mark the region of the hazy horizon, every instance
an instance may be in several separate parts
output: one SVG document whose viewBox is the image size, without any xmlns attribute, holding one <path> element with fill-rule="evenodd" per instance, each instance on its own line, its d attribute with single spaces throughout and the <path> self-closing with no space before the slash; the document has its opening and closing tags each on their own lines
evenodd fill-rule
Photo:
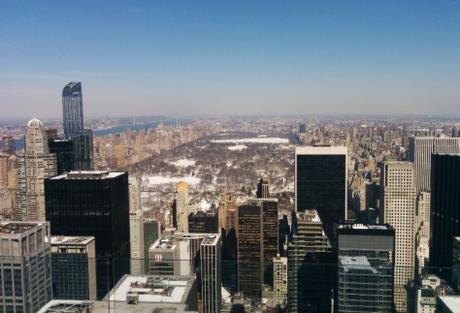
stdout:
<svg viewBox="0 0 460 313">
<path fill-rule="evenodd" d="M 200 115 L 316 115 L 320 114 L 405 115 L 418 114 L 437 115 L 460 114 L 460 27 L 460 3 L 452 1 L 404 2 L 393 1 L 377 2 L 348 1 L 314 2 L 300 1 L 286 2 L 264 1 L 238 2 L 136 1 L 127 3 L 83 1 L 79 2 L 19 1 L 5 0 L 0 13 L 0 103 L 2 119 L 38 116 L 44 118 L 60 118 L 62 112 L 61 91 L 69 81 L 82 81 L 85 118 L 102 116 L 165 115 L 169 116 Z"/>
</svg>

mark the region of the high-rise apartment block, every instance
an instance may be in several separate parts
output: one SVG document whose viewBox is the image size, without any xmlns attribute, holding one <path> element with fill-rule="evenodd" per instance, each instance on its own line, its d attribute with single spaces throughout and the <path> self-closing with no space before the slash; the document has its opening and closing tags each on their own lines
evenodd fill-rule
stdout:
<svg viewBox="0 0 460 313">
<path fill-rule="evenodd" d="M 409 138 L 408 160 L 415 164 L 416 180 L 416 192 L 427 191 L 431 191 L 431 158 L 432 154 L 441 153 L 460 153 L 460 138 L 444 137 L 419 137 L 418 136 Z"/>
<path fill-rule="evenodd" d="M 393 303 L 394 287 L 393 283 L 394 267 L 394 242 L 395 230 L 389 225 L 342 224 L 338 226 L 337 232 L 338 240 L 338 266 L 337 311 L 345 313 L 372 312 L 393 313 Z"/>
<path fill-rule="evenodd" d="M 323 228 L 323 224 L 316 210 L 305 210 L 302 212 L 296 212 L 293 219 L 293 234 L 292 239 L 288 247 L 288 312 L 331 312 L 333 300 L 333 290 L 335 286 L 336 279 L 337 257 L 333 247 Z"/>
<path fill-rule="evenodd" d="M 50 226 L 48 222 L 28 222 L 0 221 L 0 312 L 12 312 L 35 313 L 52 298 L 51 256 L 50 237 Z"/>
<path fill-rule="evenodd" d="M 224 229 L 228 232 L 231 228 L 236 229 L 238 218 L 238 213 L 237 199 L 234 195 L 227 193 L 222 193 L 220 197 L 220 201 L 218 210 L 219 218 L 219 229 Z"/>
<path fill-rule="evenodd" d="M 413 163 L 400 161 L 389 161 L 384 163 L 382 170 L 382 178 L 383 196 L 382 205 L 383 213 L 383 222 L 392 226 L 395 230 L 395 254 L 394 299 L 397 312 L 405 312 L 407 299 L 406 284 L 414 278 L 415 256 L 415 244 L 416 200 L 415 177 L 415 168 Z"/>
<path fill-rule="evenodd" d="M 96 251 L 95 238 L 90 236 L 85 237 L 67 236 L 51 236 L 52 265 L 52 273 L 53 295 L 53 299 L 93 300 L 97 300 L 96 267 Z"/>
<path fill-rule="evenodd" d="M 455 236 L 460 236 L 460 226 L 458 222 L 460 207 L 459 197 L 460 193 L 460 154 L 433 154 L 431 164 L 432 164 L 431 181 L 431 234 L 430 257 L 430 266 L 437 268 L 450 268 L 452 265 L 453 241 Z M 450 282 L 450 271 L 441 271 L 440 276 Z"/>
<path fill-rule="evenodd" d="M 188 184 L 183 181 L 182 181 L 177 184 L 175 198 L 176 212 L 176 216 L 177 230 L 184 233 L 188 232 L 188 216 L 192 211 L 189 205 L 188 192 Z"/>
<path fill-rule="evenodd" d="M 51 228 L 53 235 L 73 236 L 94 236 L 96 240 L 97 274 L 97 291 L 98 299 L 102 298 L 119 278 L 130 272 L 130 250 L 128 174 L 124 172 L 92 171 L 75 171 L 50 178 L 45 180 L 47 220 L 51 222 Z"/>
<path fill-rule="evenodd" d="M 306 147 L 296 147 L 295 152 L 295 187 L 296 211 L 300 212 L 309 209 L 316 209 L 321 219 L 328 234 L 332 234 L 333 224 L 340 220 L 347 219 L 347 147 L 337 146 L 308 146 Z"/>
<path fill-rule="evenodd" d="M 33 119 L 28 122 L 25 138 L 25 152 L 23 156 L 19 156 L 17 160 L 17 182 L 18 186 L 17 191 L 15 218 L 19 220 L 45 220 L 45 210 L 44 179 L 53 176 L 57 174 L 57 167 L 55 155 L 49 153 L 48 142 L 42 122 L 37 119 Z"/>
<path fill-rule="evenodd" d="M 143 211 L 141 205 L 141 199 L 139 185 L 138 181 L 133 177 L 129 177 L 129 199 L 130 211 L 129 215 L 130 237 L 130 246 L 131 268 L 131 274 L 136 275 L 144 274 L 145 270 L 144 266 L 145 264 L 144 231 Z"/>
</svg>

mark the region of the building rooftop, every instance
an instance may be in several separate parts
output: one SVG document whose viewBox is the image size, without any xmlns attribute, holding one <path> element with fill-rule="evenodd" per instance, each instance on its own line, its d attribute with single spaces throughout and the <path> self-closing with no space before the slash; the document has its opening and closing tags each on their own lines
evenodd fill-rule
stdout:
<svg viewBox="0 0 460 313">
<path fill-rule="evenodd" d="M 51 245 L 85 245 L 89 243 L 94 240 L 95 240 L 95 237 L 91 236 L 51 236 Z"/>
<path fill-rule="evenodd" d="M 456 313 L 460 313 L 460 296 L 456 295 L 458 296 L 449 295 L 451 296 L 439 296 L 438 298 L 451 312 Z"/>
<path fill-rule="evenodd" d="M 345 146 L 296 146 L 295 149 L 295 154 L 298 155 L 347 155 L 348 151 L 347 147 Z"/>
<path fill-rule="evenodd" d="M 176 304 L 186 303 L 187 299 L 196 279 L 194 276 L 140 276 L 124 275 L 117 284 L 106 297 L 105 300 L 120 302 L 129 302 L 132 300 L 141 303 L 178 303 Z"/>
<path fill-rule="evenodd" d="M 308 209 L 301 212 L 297 212 L 296 214 L 298 222 L 299 221 L 309 222 L 322 223 L 322 222 L 318 214 L 316 209 Z"/>
<path fill-rule="evenodd" d="M 219 234 L 213 234 L 211 235 L 205 236 L 201 244 L 202 245 L 215 245 L 217 244 L 219 240 L 221 235 Z"/>
<path fill-rule="evenodd" d="M 109 179 L 117 177 L 122 175 L 126 173 L 127 172 L 121 172 L 101 171 L 71 171 L 71 172 L 52 177 L 50 180 L 79 180 L 86 179 L 90 180 L 103 179 Z"/>
<path fill-rule="evenodd" d="M 37 226 L 40 226 L 45 224 L 48 222 L 39 222 L 41 221 L 33 222 L 32 222 L 10 221 L 0 221 L 0 235 L 19 235 L 26 232 L 31 229 Z"/>
<path fill-rule="evenodd" d="M 348 256 L 340 256 L 339 258 L 339 262 L 342 267 L 343 267 L 345 273 L 346 272 L 350 272 L 355 270 L 364 271 L 374 274 L 376 274 L 377 270 L 373 267 L 370 264 L 366 256 L 356 256 L 352 257 Z"/>
<path fill-rule="evenodd" d="M 92 301 L 70 300 L 51 300 L 36 313 L 105 313 L 109 312 L 126 313 L 184 313 L 186 312 L 191 313 L 191 311 L 187 311 L 185 304 L 149 303 L 139 303 L 135 305 L 122 302 L 111 302 L 109 307 L 109 303 L 106 301 Z"/>
</svg>

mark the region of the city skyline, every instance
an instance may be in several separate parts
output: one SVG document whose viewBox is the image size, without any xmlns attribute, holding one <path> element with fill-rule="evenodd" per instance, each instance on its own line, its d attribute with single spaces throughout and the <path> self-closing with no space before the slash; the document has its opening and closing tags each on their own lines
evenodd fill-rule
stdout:
<svg viewBox="0 0 460 313">
<path fill-rule="evenodd" d="M 118 3 L 43 3 L 6 1 L 0 14 L 2 58 L 0 62 L 0 100 L 3 118 L 24 117 L 57 117 L 61 99 L 58 91 L 69 81 L 82 81 L 85 89 L 85 111 L 87 116 L 115 115 L 120 116 L 145 115 L 256 114 L 263 108 L 264 114 L 347 114 L 356 113 L 379 114 L 458 114 L 458 99 L 460 37 L 456 23 L 460 16 L 459 4 L 455 2 L 409 2 L 361 3 L 356 1 L 323 3 L 297 2 L 286 3 L 266 2 L 236 3 L 192 3 L 136 2 L 127 7 Z"/>
</svg>

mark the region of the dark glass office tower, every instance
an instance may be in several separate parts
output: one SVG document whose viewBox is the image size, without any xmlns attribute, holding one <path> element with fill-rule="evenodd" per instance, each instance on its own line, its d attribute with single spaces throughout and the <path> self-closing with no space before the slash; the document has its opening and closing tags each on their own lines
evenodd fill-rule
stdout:
<svg viewBox="0 0 460 313">
<path fill-rule="evenodd" d="M 93 170 L 93 135 L 92 130 L 88 129 L 84 129 L 75 134 L 72 138 L 74 153 L 74 170 Z"/>
<path fill-rule="evenodd" d="M 460 235 L 460 154 L 432 154 L 431 167 L 431 224 L 430 265 L 436 268 L 450 268 L 452 264 L 453 241 L 455 237 Z M 450 270 L 444 270 L 438 273 L 443 278 L 450 281 Z"/>
<path fill-rule="evenodd" d="M 57 173 L 60 174 L 74 170 L 74 154 L 73 141 L 66 139 L 50 139 L 48 142 L 50 153 L 54 153 L 56 155 L 57 163 Z"/>
<path fill-rule="evenodd" d="M 395 230 L 389 225 L 342 224 L 338 226 L 337 232 L 338 240 L 338 270 L 337 299 L 336 304 L 338 313 L 365 313 L 370 312 L 393 313 L 394 280 Z"/>
<path fill-rule="evenodd" d="M 97 276 L 97 296 L 100 300 L 122 276 L 130 271 L 129 213 L 128 176 L 126 172 L 87 171 L 83 172 L 76 171 L 50 178 L 45 180 L 46 219 L 51 222 L 51 231 L 52 235 L 77 236 L 94 236 L 96 240 Z"/>
<path fill-rule="evenodd" d="M 296 211 L 300 212 L 309 209 L 316 209 L 324 225 L 325 229 L 329 235 L 332 234 L 333 224 L 340 220 L 344 220 L 347 215 L 347 147 L 319 146 L 296 147 L 295 156 L 295 181 L 296 203 Z"/>
<path fill-rule="evenodd" d="M 256 204 L 250 204 L 248 205 L 243 205 L 238 207 L 238 229 L 237 233 L 238 243 L 238 280 L 238 291 L 244 294 L 244 296 L 251 298 L 260 299 L 262 295 L 262 251 L 261 247 L 262 235 L 262 214 L 261 207 Z"/>
<path fill-rule="evenodd" d="M 188 219 L 188 229 L 189 233 L 218 233 L 218 215 L 216 211 L 210 211 L 206 212 L 202 211 L 197 211 L 199 212 L 189 214 Z"/>
<path fill-rule="evenodd" d="M 155 219 L 148 219 L 144 220 L 144 244 L 145 266 L 146 272 L 149 267 L 149 258 L 148 260 L 149 250 L 150 246 L 161 236 L 161 225 L 159 221 Z"/>
<path fill-rule="evenodd" d="M 70 139 L 72 138 L 79 132 L 84 128 L 82 94 L 81 82 L 69 82 L 64 88 L 62 93 L 63 113 L 63 118 L 65 138 Z"/>
<path fill-rule="evenodd" d="M 288 312 L 293 313 L 307 312 L 318 313 L 331 312 L 331 308 L 333 293 L 336 283 L 337 256 L 327 236 L 324 231 L 320 218 L 315 210 L 306 210 L 303 212 L 297 212 L 293 223 L 294 233 L 288 248 Z"/>
</svg>

